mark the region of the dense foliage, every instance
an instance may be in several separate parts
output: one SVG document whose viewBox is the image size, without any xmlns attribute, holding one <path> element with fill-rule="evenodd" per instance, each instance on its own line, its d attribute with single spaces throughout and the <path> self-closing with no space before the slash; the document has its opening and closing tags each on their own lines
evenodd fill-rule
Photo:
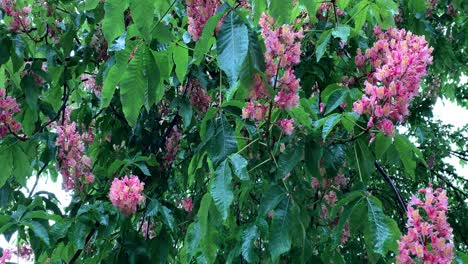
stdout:
<svg viewBox="0 0 468 264">
<path fill-rule="evenodd" d="M 252 263 L 467 263 L 468 195 L 468 175 L 460 175 L 443 159 L 447 157 L 468 161 L 467 127 L 457 130 L 432 118 L 432 107 L 438 97 L 468 107 L 466 29 L 468 2 L 460 0 L 363 0 L 299 1 L 269 0 L 83 0 L 2 0 L 0 32 L 0 232 L 8 241 L 17 232 L 16 247 L 2 249 L 0 263 L 15 260 L 16 256 L 42 263 Z M 24 189 L 29 178 L 63 178 L 63 188 L 74 195 L 70 205 L 61 205 L 53 192 Z"/>
</svg>

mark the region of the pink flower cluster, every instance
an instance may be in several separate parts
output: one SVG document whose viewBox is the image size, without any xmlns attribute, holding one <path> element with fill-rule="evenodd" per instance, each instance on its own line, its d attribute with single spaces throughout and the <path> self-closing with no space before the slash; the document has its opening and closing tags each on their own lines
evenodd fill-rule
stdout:
<svg viewBox="0 0 468 264">
<path fill-rule="evenodd" d="M 63 177 L 63 185 L 65 190 L 69 190 L 77 186 L 75 184 L 89 184 L 94 182 L 94 175 L 92 172 L 91 160 L 85 153 L 85 144 L 89 144 L 93 141 L 94 137 L 91 130 L 80 134 L 77 128 L 77 124 L 74 122 L 70 123 L 69 116 L 70 111 L 68 108 L 65 115 L 66 119 L 63 123 L 55 124 L 58 136 L 55 143 L 59 150 L 57 157 L 59 170 Z"/>
<path fill-rule="evenodd" d="M 295 31 L 291 25 L 283 25 L 279 27 L 274 27 L 274 19 L 263 13 L 260 19 L 261 32 L 266 46 L 265 56 L 266 68 L 265 74 L 267 82 L 272 86 L 279 89 L 278 93 L 274 98 L 275 105 L 283 110 L 292 108 L 297 105 L 299 100 L 298 91 L 300 87 L 300 80 L 296 78 L 292 67 L 300 61 L 301 49 L 301 45 L 300 41 L 303 37 L 302 29 Z M 259 74 L 253 75 L 253 84 L 249 96 L 250 102 L 243 108 L 243 118 L 258 121 L 264 119 L 267 111 L 267 106 L 258 101 L 263 99 L 268 100 L 270 96 L 265 82 Z"/>
<path fill-rule="evenodd" d="M 328 225 L 331 227 L 335 227 L 338 223 L 339 219 L 339 215 L 334 219 L 329 219 L 329 208 L 336 206 L 337 197 L 337 193 L 333 190 L 339 190 L 343 187 L 347 185 L 347 181 L 344 175 L 340 172 L 338 175 L 330 179 L 323 177 L 322 187 L 317 177 L 312 178 L 312 186 L 319 191 L 321 186 L 324 191 L 330 188 L 334 189 L 326 192 L 323 196 L 324 203 L 321 204 L 320 218 L 325 221 L 328 221 Z M 349 221 L 346 221 L 343 228 L 343 232 L 340 238 L 340 243 L 342 244 L 346 243 L 350 236 Z M 324 169 L 321 169 L 321 174 L 325 174 Z M 341 213 L 345 208 L 340 208 Z"/>
<path fill-rule="evenodd" d="M 198 41 L 203 31 L 203 29 L 209 18 L 214 15 L 217 9 L 221 5 L 221 1 L 217 0 L 186 0 L 188 20 L 188 31 L 191 35 L 194 41 Z"/>
<path fill-rule="evenodd" d="M 16 5 L 17 1 L 15 0 L 1 0 L 1 4 L 2 8 L 8 16 L 13 17 L 9 24 L 9 32 L 19 33 L 30 30 L 31 19 L 28 16 L 32 10 L 31 6 L 24 7 L 19 11 Z"/>
<path fill-rule="evenodd" d="M 149 219 L 147 219 L 140 223 L 141 225 L 141 233 L 144 238 L 147 239 L 149 238 L 150 240 L 154 238 L 156 235 L 155 228 L 155 224 Z"/>
<path fill-rule="evenodd" d="M 21 129 L 21 124 L 13 119 L 13 115 L 20 112 L 20 105 L 16 101 L 16 99 L 6 95 L 6 90 L 0 88 L 0 139 L 6 136 L 10 131 L 15 133 Z"/>
<path fill-rule="evenodd" d="M 335 6 L 335 8 L 334 10 L 333 3 L 329 2 L 325 2 L 320 5 L 318 10 L 316 16 L 319 21 L 325 21 L 331 13 L 333 16 L 336 9 L 336 14 L 339 18 L 340 17 L 344 15 L 344 13 L 342 10 Z"/>
<path fill-rule="evenodd" d="M 26 244 L 24 244 L 19 248 L 18 252 L 12 252 L 14 253 L 22 258 L 22 259 L 27 260 L 29 261 L 33 259 L 33 251 L 30 245 Z"/>
<path fill-rule="evenodd" d="M 295 127 L 294 126 L 294 120 L 292 119 L 282 119 L 278 121 L 278 125 L 281 129 L 284 134 L 289 136 L 290 135 L 293 133 Z"/>
<path fill-rule="evenodd" d="M 446 191 L 440 188 L 434 190 L 430 184 L 429 187 L 419 190 L 419 194 L 424 196 L 423 201 L 413 194 L 407 208 L 407 213 L 408 219 L 407 223 L 408 233 L 402 236 L 398 242 L 399 248 L 399 253 L 397 257 L 397 263 L 401 264 L 418 263 L 434 263 L 447 264 L 451 263 L 454 257 L 453 248 L 454 247 L 452 229 L 448 223 L 446 214 L 448 210 L 448 199 L 446 195 Z"/>
<path fill-rule="evenodd" d="M 102 87 L 103 86 L 96 84 L 95 76 L 90 74 L 82 74 L 81 77 L 82 82 L 84 87 L 85 88 L 93 92 L 96 96 L 100 96 L 102 88 Z"/>
<path fill-rule="evenodd" d="M 186 197 L 182 199 L 182 206 L 186 212 L 192 212 L 193 208 L 193 202 L 191 198 L 190 197 Z"/>
<path fill-rule="evenodd" d="M 371 117 L 368 123 L 368 127 L 376 127 L 386 135 L 394 135 L 394 123 L 400 123 L 404 121 L 409 112 L 408 107 L 413 98 L 418 95 L 420 79 L 425 76 L 427 65 L 432 63 L 432 58 L 431 54 L 433 49 L 428 46 L 424 36 L 417 36 L 403 29 L 399 30 L 394 28 L 391 28 L 384 32 L 378 26 L 374 28 L 374 33 L 378 40 L 374 43 L 373 47 L 366 50 L 365 56 L 370 62 L 373 72 L 369 73 L 365 82 L 365 95 L 358 101 L 354 103 L 353 107 L 355 112 L 361 114 L 368 113 Z M 356 57 L 356 65 L 361 65 L 361 57 Z"/>
<path fill-rule="evenodd" d="M 140 181 L 138 177 L 134 175 L 130 175 L 130 177 L 126 176 L 122 179 L 114 178 L 114 179 L 110 188 L 109 197 L 112 204 L 118 208 L 122 212 L 127 216 L 128 216 L 136 212 L 137 206 L 143 203 L 145 199 L 142 193 L 144 189 L 144 183 Z"/>
<path fill-rule="evenodd" d="M 169 135 L 166 139 L 165 145 L 166 147 L 167 152 L 163 158 L 165 167 L 167 168 L 171 167 L 172 163 L 175 161 L 177 152 L 178 152 L 180 142 L 182 138 L 182 134 L 179 130 L 179 129 L 177 125 L 173 126 Z"/>
<path fill-rule="evenodd" d="M 11 250 L 7 249 L 3 249 L 3 253 L 1 257 L 0 258 L 0 264 L 5 264 L 8 259 L 9 261 L 12 257 L 12 253 Z"/>
<path fill-rule="evenodd" d="M 209 104 L 212 98 L 208 95 L 207 91 L 203 88 L 198 80 L 194 79 L 192 79 L 189 84 L 187 88 L 189 93 L 190 93 L 190 102 L 192 106 L 196 108 L 200 111 L 202 112 L 206 112 L 209 108 Z"/>
</svg>

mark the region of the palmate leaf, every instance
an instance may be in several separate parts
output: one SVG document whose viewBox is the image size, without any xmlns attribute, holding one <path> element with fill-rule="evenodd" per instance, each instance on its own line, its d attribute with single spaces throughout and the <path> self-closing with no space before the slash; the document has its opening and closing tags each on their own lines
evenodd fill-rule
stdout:
<svg viewBox="0 0 468 264">
<path fill-rule="evenodd" d="M 270 227 L 269 246 L 270 254 L 273 262 L 277 260 L 281 254 L 288 252 L 291 248 L 292 241 L 290 231 L 291 218 L 290 213 L 290 206 L 291 201 L 288 197 L 281 202 L 280 207 L 273 211 L 273 218 L 272 223 Z"/>
<path fill-rule="evenodd" d="M 130 8 L 133 21 L 142 35 L 143 35 L 146 40 L 150 40 L 150 35 L 153 24 L 153 16 L 147 16 L 154 13 L 154 7 L 153 1 L 141 0 L 130 0 Z"/>
<path fill-rule="evenodd" d="M 248 51 L 249 42 L 248 29 L 241 19 L 237 16 L 235 12 L 229 12 L 226 17 L 222 25 L 217 39 L 218 59 L 219 66 L 226 74 L 228 78 L 231 89 L 235 88 L 238 79 L 242 64 L 243 63 Z"/>
</svg>

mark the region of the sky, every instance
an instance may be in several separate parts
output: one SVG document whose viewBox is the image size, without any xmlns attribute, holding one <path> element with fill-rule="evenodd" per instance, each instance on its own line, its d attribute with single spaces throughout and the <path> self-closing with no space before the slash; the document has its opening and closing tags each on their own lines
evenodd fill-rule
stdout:
<svg viewBox="0 0 468 264">
<path fill-rule="evenodd" d="M 440 120 L 444 123 L 453 125 L 456 128 L 460 128 L 467 124 L 468 124 L 468 110 L 461 107 L 451 102 L 439 98 L 436 103 L 433 110 L 434 118 Z M 53 182 L 49 177 L 41 177 L 36 188 L 35 192 L 42 191 L 53 192 L 61 203 L 60 208 L 66 207 L 70 202 L 72 197 L 70 192 L 65 192 L 62 188 L 62 181 L 61 177 L 58 177 L 57 182 Z M 447 162 L 453 165 L 456 169 L 459 175 L 463 176 L 464 178 L 468 179 L 468 166 L 463 167 L 457 158 L 453 157 L 445 160 Z M 14 235 L 9 244 L 0 234 L 0 247 L 5 248 L 15 248 L 15 237 Z M 27 187 L 22 190 L 28 194 L 35 181 L 35 177 L 31 177 L 27 183 Z M 17 259 L 15 255 L 12 261 L 19 263 L 33 263 L 21 259 Z"/>
</svg>

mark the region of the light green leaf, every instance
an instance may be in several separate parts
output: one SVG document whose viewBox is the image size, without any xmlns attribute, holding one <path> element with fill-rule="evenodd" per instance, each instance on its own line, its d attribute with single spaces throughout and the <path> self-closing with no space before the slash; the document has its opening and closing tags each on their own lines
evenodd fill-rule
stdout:
<svg viewBox="0 0 468 264">
<path fill-rule="evenodd" d="M 275 20 L 278 24 L 288 24 L 290 20 L 290 15 L 293 8 L 293 1 L 275 0 L 270 0 L 269 3 L 269 8 L 270 14 Z"/>
<path fill-rule="evenodd" d="M 173 46 L 173 58 L 176 69 L 175 69 L 177 77 L 181 83 L 184 81 L 188 68 L 189 57 L 187 49 L 177 44 Z"/>
<path fill-rule="evenodd" d="M 153 24 L 153 16 L 149 15 L 154 13 L 154 8 L 153 1 L 143 0 L 130 0 L 130 8 L 133 21 L 144 38 L 148 41 L 150 40 L 151 31 Z"/>
<path fill-rule="evenodd" d="M 127 0 L 106 0 L 104 4 L 104 9 L 105 13 L 104 18 L 102 24 L 102 29 L 106 39 L 110 44 L 116 38 L 121 35 L 125 31 L 124 18 L 124 11 L 128 8 L 128 4 Z"/>
<path fill-rule="evenodd" d="M 12 148 L 12 156 L 14 157 L 13 162 L 13 169 L 12 173 L 15 177 L 16 181 L 22 185 L 22 186 L 26 186 L 26 179 L 30 177 L 31 175 L 32 170 L 31 163 L 28 156 L 19 144 L 16 145 L 16 146 Z"/>
<path fill-rule="evenodd" d="M 351 0 L 337 0 L 337 6 L 342 10 L 344 10 L 348 5 L 350 1 Z"/>
<path fill-rule="evenodd" d="M 217 39 L 218 59 L 219 66 L 226 74 L 228 78 L 231 89 L 235 88 L 239 75 L 242 64 L 244 61 L 248 51 L 249 41 L 248 31 L 247 27 L 243 22 L 236 14 L 237 13 L 230 11 L 226 17 L 222 25 Z"/>
<path fill-rule="evenodd" d="M 366 20 L 369 7 L 369 4 L 367 0 L 362 0 L 364 1 L 359 1 L 359 2 L 354 8 L 352 12 L 352 16 L 354 20 L 355 28 L 356 30 L 360 31 L 364 24 Z"/>
<path fill-rule="evenodd" d="M 163 222 L 172 230 L 170 231 L 174 231 L 174 222 L 175 224 L 174 218 L 170 209 L 164 206 L 161 206 L 160 214 L 161 212 Z"/>
<path fill-rule="evenodd" d="M 211 183 L 210 193 L 218 209 L 222 216 L 223 220 L 227 219 L 229 213 L 229 209 L 233 201 L 234 197 L 231 181 L 232 181 L 231 169 L 226 159 L 219 165 L 215 172 L 215 176 Z"/>
</svg>

